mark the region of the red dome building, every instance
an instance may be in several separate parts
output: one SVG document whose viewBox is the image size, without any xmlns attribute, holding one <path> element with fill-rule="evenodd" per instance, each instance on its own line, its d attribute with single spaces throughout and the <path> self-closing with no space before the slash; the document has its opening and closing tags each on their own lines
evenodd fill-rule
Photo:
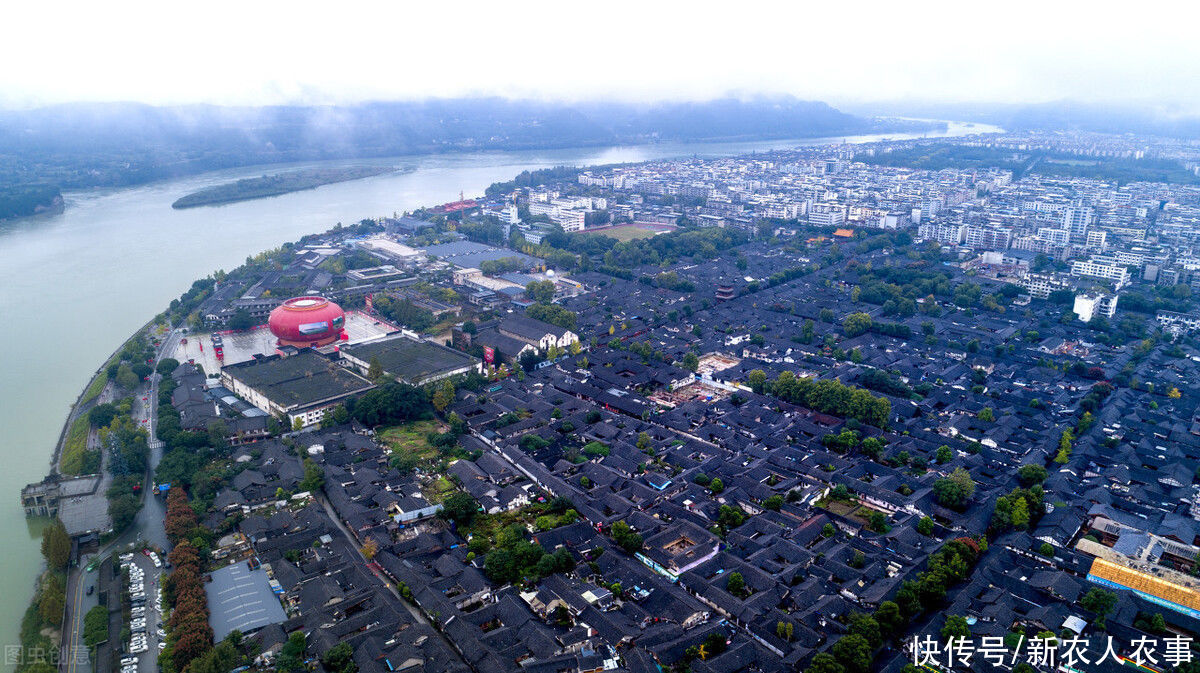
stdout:
<svg viewBox="0 0 1200 673">
<path fill-rule="evenodd" d="M 299 348 L 324 346 L 335 342 L 343 338 L 345 322 L 345 314 L 341 307 L 325 298 L 318 296 L 305 296 L 288 299 L 270 313 L 268 324 L 271 331 L 277 338 L 279 346 L 294 346 Z"/>
</svg>

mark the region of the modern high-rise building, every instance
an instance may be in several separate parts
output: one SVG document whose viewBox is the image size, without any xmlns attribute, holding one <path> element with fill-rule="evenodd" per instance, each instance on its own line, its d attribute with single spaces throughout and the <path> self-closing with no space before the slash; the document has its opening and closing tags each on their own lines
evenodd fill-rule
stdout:
<svg viewBox="0 0 1200 673">
<path fill-rule="evenodd" d="M 1010 248 L 1012 229 L 990 226 L 967 226 L 965 234 L 965 244 L 971 248 L 993 250 L 1004 250 Z"/>
<path fill-rule="evenodd" d="M 1093 207 L 1078 204 L 1064 209 L 1062 225 L 1070 234 L 1072 241 L 1085 241 L 1087 230 L 1094 220 L 1095 214 Z"/>
</svg>

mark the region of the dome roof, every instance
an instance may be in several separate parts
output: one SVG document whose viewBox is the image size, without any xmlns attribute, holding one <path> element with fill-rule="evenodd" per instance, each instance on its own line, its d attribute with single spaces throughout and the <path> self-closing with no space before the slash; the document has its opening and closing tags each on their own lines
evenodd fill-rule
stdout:
<svg viewBox="0 0 1200 673">
<path fill-rule="evenodd" d="M 280 345 L 288 345 L 302 347 L 327 345 L 339 339 L 343 333 L 345 322 L 345 313 L 337 304 L 323 297 L 317 296 L 304 296 L 288 299 L 272 311 L 268 320 L 269 329 L 278 338 Z"/>
</svg>

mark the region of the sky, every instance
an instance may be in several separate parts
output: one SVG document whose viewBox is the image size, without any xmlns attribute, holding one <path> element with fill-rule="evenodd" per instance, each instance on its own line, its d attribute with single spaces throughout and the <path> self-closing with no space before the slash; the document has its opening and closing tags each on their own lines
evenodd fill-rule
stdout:
<svg viewBox="0 0 1200 673">
<path fill-rule="evenodd" d="M 24 107 L 72 101 L 137 101 L 155 104 L 203 103 L 230 104 L 324 103 L 485 95 L 558 100 L 704 100 L 727 95 L 779 94 L 837 103 L 897 100 L 1032 103 L 1069 99 L 1082 102 L 1146 104 L 1183 113 L 1200 113 L 1200 41 L 1188 34 L 1195 22 L 1179 12 L 1179 4 L 1151 0 L 1128 5 L 1056 0 L 997 2 L 755 2 L 657 1 L 559 2 L 396 0 L 390 2 L 227 0 L 155 2 L 41 0 L 5 3 L 0 12 L 0 107 Z"/>
</svg>

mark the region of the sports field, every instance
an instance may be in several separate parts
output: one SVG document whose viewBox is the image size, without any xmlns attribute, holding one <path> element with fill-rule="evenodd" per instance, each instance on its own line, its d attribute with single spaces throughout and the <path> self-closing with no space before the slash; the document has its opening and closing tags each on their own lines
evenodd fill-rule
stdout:
<svg viewBox="0 0 1200 673">
<path fill-rule="evenodd" d="M 676 229 L 671 224 L 628 224 L 590 229 L 585 233 L 594 233 L 614 238 L 622 242 L 649 237 Z"/>
</svg>

